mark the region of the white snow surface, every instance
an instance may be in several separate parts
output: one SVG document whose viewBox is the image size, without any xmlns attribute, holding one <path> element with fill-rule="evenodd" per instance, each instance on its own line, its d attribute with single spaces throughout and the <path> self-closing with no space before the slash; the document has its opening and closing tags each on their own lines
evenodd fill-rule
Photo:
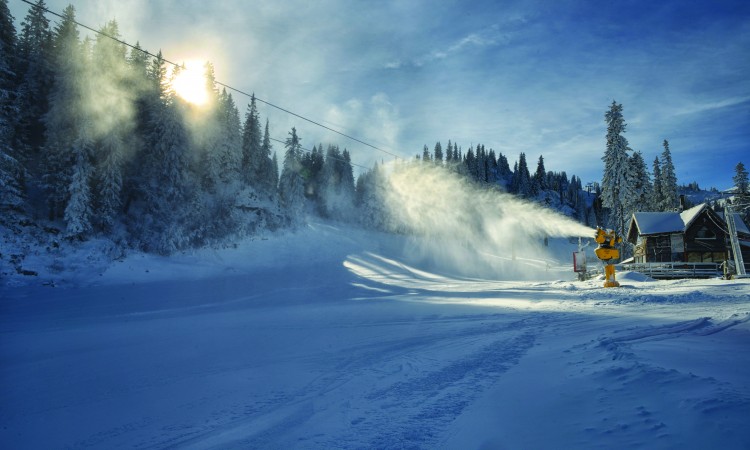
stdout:
<svg viewBox="0 0 750 450">
<path fill-rule="evenodd" d="M 399 448 L 493 449 L 550 448 L 750 449 L 750 280 L 694 280 L 654 281 L 635 273 L 618 273 L 622 288 L 603 289 L 599 280 L 574 281 L 570 243 L 554 242 L 551 261 L 521 254 L 509 264 L 525 267 L 532 281 L 510 281 L 501 272 L 495 277 L 469 277 L 445 264 L 412 255 L 411 239 L 361 230 L 333 223 L 314 223 L 302 230 L 245 242 L 233 249 L 197 251 L 165 258 L 133 253 L 110 264 L 91 258 L 87 267 L 79 252 L 57 258 L 55 271 L 5 281 L 0 289 L 0 449 L 95 448 L 298 448 L 302 449 Z M 80 263 L 66 271 L 72 259 Z"/>
</svg>

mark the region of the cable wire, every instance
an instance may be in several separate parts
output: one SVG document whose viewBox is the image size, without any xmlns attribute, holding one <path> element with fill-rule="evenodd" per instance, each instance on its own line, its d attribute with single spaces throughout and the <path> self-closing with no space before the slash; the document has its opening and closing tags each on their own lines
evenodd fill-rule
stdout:
<svg viewBox="0 0 750 450">
<path fill-rule="evenodd" d="M 402 158 L 394 153 L 332 128 L 287 109 L 265 100 L 255 97 L 255 100 L 269 106 L 315 125 L 349 139 L 371 148 L 388 154 L 398 159 Z M 88 26 L 75 20 L 70 21 L 81 27 L 110 39 L 135 50 L 154 58 L 159 58 L 166 63 L 176 67 L 181 67 L 181 65 L 162 57 L 160 57 L 138 46 L 135 46 L 123 40 Z M 21 1 L 62 19 L 66 19 L 63 15 L 34 3 L 29 0 L 21 0 Z M 244 91 L 219 81 L 215 80 L 216 84 L 225 88 L 231 90 L 248 97 L 254 96 Z"/>
</svg>

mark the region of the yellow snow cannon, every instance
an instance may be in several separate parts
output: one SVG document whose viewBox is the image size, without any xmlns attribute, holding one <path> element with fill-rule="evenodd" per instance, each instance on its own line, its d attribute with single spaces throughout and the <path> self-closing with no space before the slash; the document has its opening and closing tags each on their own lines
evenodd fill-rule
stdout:
<svg viewBox="0 0 750 450">
<path fill-rule="evenodd" d="M 620 285 L 615 278 L 615 266 L 610 262 L 614 259 L 618 259 L 620 255 L 619 250 L 614 246 L 622 242 L 622 237 L 618 236 L 613 230 L 605 230 L 598 227 L 594 239 L 598 246 L 595 250 L 595 255 L 605 263 L 605 278 L 604 287 L 619 287 Z"/>
</svg>

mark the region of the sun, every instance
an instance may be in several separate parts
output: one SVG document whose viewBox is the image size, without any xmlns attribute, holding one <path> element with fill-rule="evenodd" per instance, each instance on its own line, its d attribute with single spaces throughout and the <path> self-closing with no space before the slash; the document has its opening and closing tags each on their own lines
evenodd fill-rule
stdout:
<svg viewBox="0 0 750 450">
<path fill-rule="evenodd" d="M 204 105 L 209 99 L 204 67 L 205 63 L 195 60 L 184 62 L 184 67 L 180 68 L 173 81 L 172 86 L 176 94 L 183 98 L 186 102 L 196 105 Z"/>
</svg>

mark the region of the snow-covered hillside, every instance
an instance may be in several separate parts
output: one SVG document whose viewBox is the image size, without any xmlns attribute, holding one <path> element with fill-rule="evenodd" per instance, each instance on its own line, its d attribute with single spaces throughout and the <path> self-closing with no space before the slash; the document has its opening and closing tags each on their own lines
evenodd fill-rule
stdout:
<svg viewBox="0 0 750 450">
<path fill-rule="evenodd" d="M 599 281 L 575 282 L 568 258 L 575 245 L 556 240 L 550 255 L 520 254 L 513 260 L 504 255 L 456 261 L 426 257 L 424 250 L 442 246 L 325 223 L 315 223 L 300 231 L 247 242 L 228 250 L 204 250 L 167 258 L 133 254 L 111 264 L 80 265 L 73 273 L 64 267 L 37 277 L 15 278 L 0 287 L 0 448 L 53 448 L 746 448 L 750 447 L 750 281 L 694 280 L 655 282 L 634 274 L 618 274 L 624 287 L 604 290 Z M 511 281 L 502 271 L 510 265 L 520 267 L 533 281 Z M 494 276 L 482 264 L 505 258 Z"/>
</svg>

